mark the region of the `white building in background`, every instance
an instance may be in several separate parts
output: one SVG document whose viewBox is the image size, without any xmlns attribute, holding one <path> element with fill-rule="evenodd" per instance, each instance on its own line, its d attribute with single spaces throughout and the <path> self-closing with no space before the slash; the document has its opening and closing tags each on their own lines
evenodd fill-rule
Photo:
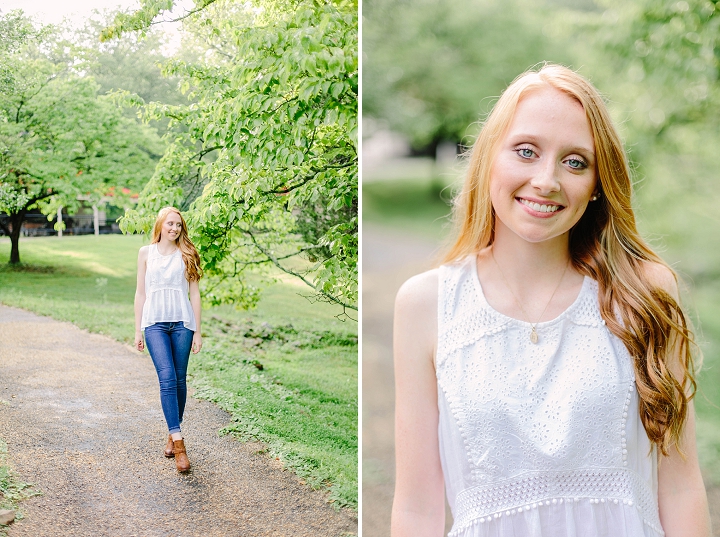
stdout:
<svg viewBox="0 0 720 537">
<path fill-rule="evenodd" d="M 121 233 L 117 220 L 124 212 L 124 208 L 113 205 L 117 201 L 112 194 L 104 197 L 94 205 L 87 196 L 79 196 L 77 199 L 81 204 L 79 209 L 71 214 L 63 207 L 58 208 L 57 212 L 49 218 L 37 209 L 30 210 L 26 214 L 22 225 L 21 236 L 49 236 L 56 235 L 60 237 L 64 235 L 111 234 L 117 234 Z M 56 231 L 55 226 L 56 222 L 62 222 L 66 225 L 64 230 Z M 131 194 L 130 199 L 131 203 L 137 203 L 138 194 Z M 10 219 L 5 213 L 0 213 L 0 219 Z M 2 229 L 0 229 L 0 236 L 4 235 Z"/>
</svg>

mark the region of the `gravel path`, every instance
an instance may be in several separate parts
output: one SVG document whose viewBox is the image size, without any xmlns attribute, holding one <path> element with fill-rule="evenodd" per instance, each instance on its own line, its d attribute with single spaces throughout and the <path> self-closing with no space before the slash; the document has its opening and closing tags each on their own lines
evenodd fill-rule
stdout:
<svg viewBox="0 0 720 537">
<path fill-rule="evenodd" d="M 0 305 L 0 437 L 7 442 L 11 464 L 21 480 L 34 483 L 43 494 L 20 504 L 27 518 L 10 525 L 9 536 L 143 536 L 336 536 L 357 534 L 357 517 L 350 511 L 336 511 L 324 501 L 324 494 L 305 488 L 294 474 L 282 470 L 278 462 L 258 453 L 261 445 L 243 444 L 229 437 L 219 437 L 217 431 L 229 422 L 229 416 L 210 403 L 189 398 L 184 426 L 188 454 L 193 467 L 187 475 L 178 474 L 173 459 L 166 459 L 162 453 L 167 434 L 160 406 L 157 377 L 149 357 L 105 337 L 87 333 L 74 326 Z"/>
</svg>

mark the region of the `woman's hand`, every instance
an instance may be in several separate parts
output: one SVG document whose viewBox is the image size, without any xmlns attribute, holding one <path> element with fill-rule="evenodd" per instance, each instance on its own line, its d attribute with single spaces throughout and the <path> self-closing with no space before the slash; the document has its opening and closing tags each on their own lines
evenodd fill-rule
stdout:
<svg viewBox="0 0 720 537">
<path fill-rule="evenodd" d="M 135 333 L 134 346 L 138 351 L 142 352 L 144 349 L 144 342 L 142 332 L 141 330 L 137 330 Z"/>
<path fill-rule="evenodd" d="M 136 328 L 134 342 L 134 346 L 138 351 L 142 352 L 145 348 L 141 326 L 142 314 L 146 298 L 145 293 L 145 284 L 146 264 L 149 246 L 144 246 L 140 248 L 138 255 L 137 280 L 135 297 L 134 302 L 135 326 Z"/>
<path fill-rule="evenodd" d="M 661 523 L 667 537 L 709 537 L 712 533 L 706 492 L 698 461 L 695 437 L 695 419 L 692 401 L 688 410 L 688 417 L 685 424 L 680 448 L 684 451 L 684 456 L 680 455 L 676 445 L 668 447 L 669 454 L 666 458 L 658 454 L 658 494 L 659 512 Z"/>
<path fill-rule="evenodd" d="M 197 328 L 194 333 L 191 348 L 193 353 L 196 354 L 202 349 L 201 324 L 201 299 L 198 281 L 189 281 L 189 292 L 191 305 L 195 319 Z"/>
<path fill-rule="evenodd" d="M 195 355 L 196 354 L 201 351 L 202 345 L 202 337 L 199 330 L 194 333 L 192 341 L 192 351 Z"/>
</svg>

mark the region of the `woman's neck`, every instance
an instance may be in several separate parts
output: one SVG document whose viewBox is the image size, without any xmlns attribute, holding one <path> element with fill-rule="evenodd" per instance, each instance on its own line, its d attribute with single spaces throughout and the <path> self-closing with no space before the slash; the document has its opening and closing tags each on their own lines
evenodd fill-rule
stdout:
<svg viewBox="0 0 720 537">
<path fill-rule="evenodd" d="M 496 228 L 495 240 L 492 246 L 481 251 L 477 258 L 477 271 L 485 298 L 493 309 L 505 315 L 532 323 L 553 319 L 564 310 L 576 299 L 583 282 L 583 276 L 573 269 L 570 260 L 567 234 L 537 243 L 527 241 L 506 228 L 501 230 Z"/>
<path fill-rule="evenodd" d="M 162 255 L 168 255 L 174 252 L 178 247 L 176 241 L 166 240 L 168 239 L 161 238 L 157 244 L 158 251 Z"/>
<path fill-rule="evenodd" d="M 491 250 L 492 261 L 502 273 L 503 280 L 509 284 L 515 292 L 525 296 L 530 293 L 556 286 L 561 274 L 567 270 L 571 273 L 569 246 L 568 241 L 569 237 L 567 233 L 557 237 L 541 242 L 530 242 L 522 238 L 503 226 L 497 226 L 495 237 Z"/>
</svg>

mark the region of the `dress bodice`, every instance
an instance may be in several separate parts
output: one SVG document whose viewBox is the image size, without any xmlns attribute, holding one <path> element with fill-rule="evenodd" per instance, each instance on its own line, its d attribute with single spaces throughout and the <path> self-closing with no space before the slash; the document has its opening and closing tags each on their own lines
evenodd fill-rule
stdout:
<svg viewBox="0 0 720 537">
<path fill-rule="evenodd" d="M 477 274 L 474 255 L 460 263 L 441 267 L 439 280 L 438 343 L 436 366 L 438 389 L 440 451 L 447 493 L 455 521 L 450 536 L 639 536 L 646 537 L 663 535 L 657 508 L 656 457 L 641 423 L 631 358 L 621 341 L 608 330 L 598 308 L 598 283 L 586 276 L 576 301 L 554 320 L 537 324 L 538 343 L 530 342 L 530 324 L 500 314 L 486 302 Z"/>
<path fill-rule="evenodd" d="M 146 297 L 143 309 L 141 324 L 141 329 L 158 322 L 183 322 L 184 326 L 193 331 L 197 330 L 194 314 L 189 299 L 189 286 L 186 274 L 186 269 L 181 252 L 178 248 L 171 254 L 163 255 L 158 251 L 157 244 L 150 244 L 148 252 L 145 276 L 145 293 Z"/>
</svg>

